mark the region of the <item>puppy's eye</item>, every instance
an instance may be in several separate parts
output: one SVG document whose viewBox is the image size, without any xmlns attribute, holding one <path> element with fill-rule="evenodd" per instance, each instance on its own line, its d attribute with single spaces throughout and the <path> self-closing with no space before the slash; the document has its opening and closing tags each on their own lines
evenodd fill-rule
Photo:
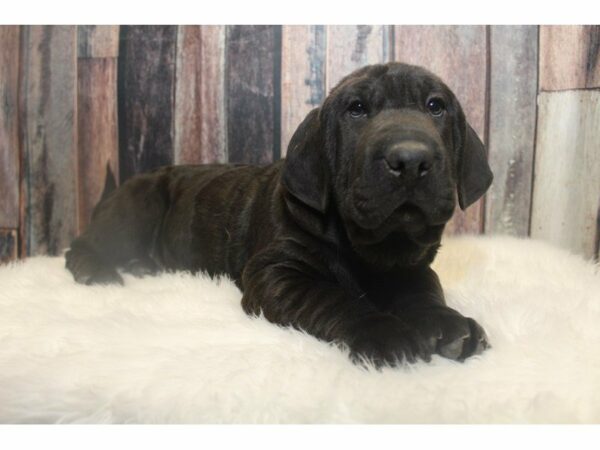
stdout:
<svg viewBox="0 0 600 450">
<path fill-rule="evenodd" d="M 431 115 L 438 117 L 442 115 L 444 113 L 446 106 L 443 100 L 439 98 L 432 98 L 428 100 L 426 105 Z"/>
<path fill-rule="evenodd" d="M 363 102 L 357 101 L 353 101 L 348 108 L 348 111 L 351 117 L 355 118 L 359 118 L 365 116 L 367 113 L 367 109 Z"/>
</svg>

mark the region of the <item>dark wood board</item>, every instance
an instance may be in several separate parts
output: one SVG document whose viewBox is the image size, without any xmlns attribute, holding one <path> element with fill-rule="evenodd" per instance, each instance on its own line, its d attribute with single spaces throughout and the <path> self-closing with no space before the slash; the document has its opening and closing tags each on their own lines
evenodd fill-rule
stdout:
<svg viewBox="0 0 600 450">
<path fill-rule="evenodd" d="M 10 262 L 16 260 L 18 256 L 18 234 L 16 229 L 12 229 L 0 228 L 0 264 Z"/>
<path fill-rule="evenodd" d="M 226 43 L 226 69 L 227 133 L 229 162 L 263 164 L 280 158 L 280 103 L 281 27 L 269 25 L 245 26 L 227 26 Z"/>
<path fill-rule="evenodd" d="M 20 26 L 0 26 L 0 97 L 1 101 L 0 108 L 0 227 L 15 228 L 19 227 L 19 145 L 18 122 L 18 105 L 20 30 Z"/>
<path fill-rule="evenodd" d="M 22 145 L 21 214 L 21 252 L 28 255 L 45 254 L 56 255 L 63 251 L 70 243 L 77 231 L 77 151 L 76 142 L 77 44 L 77 31 L 75 26 L 32 26 L 22 28 L 22 52 L 20 102 L 20 124 Z"/>
<path fill-rule="evenodd" d="M 118 111 L 119 133 L 119 178 L 122 182 L 135 174 L 173 163 L 173 139 L 175 72 L 177 26 L 121 26 L 118 65 Z"/>
</svg>

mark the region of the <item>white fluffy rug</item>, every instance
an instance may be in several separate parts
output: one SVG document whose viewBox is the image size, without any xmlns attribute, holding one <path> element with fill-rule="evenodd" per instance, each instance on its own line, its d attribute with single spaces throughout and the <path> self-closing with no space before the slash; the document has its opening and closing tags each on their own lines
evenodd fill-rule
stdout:
<svg viewBox="0 0 600 450">
<path fill-rule="evenodd" d="M 435 357 L 432 362 L 378 372 L 355 367 L 341 351 L 300 332 L 276 327 L 262 319 L 250 319 L 241 311 L 239 291 L 227 279 L 219 282 L 186 274 L 169 274 L 154 278 L 137 279 L 126 277 L 126 287 L 87 287 L 74 284 L 61 258 L 36 257 L 19 264 L 0 268 L 0 422 L 171 423 L 246 422 L 273 423 L 365 423 L 600 422 L 600 275 L 596 266 L 540 242 L 497 237 L 448 238 L 435 264 L 452 306 L 477 319 L 486 329 L 494 348 L 462 364 Z"/>
</svg>

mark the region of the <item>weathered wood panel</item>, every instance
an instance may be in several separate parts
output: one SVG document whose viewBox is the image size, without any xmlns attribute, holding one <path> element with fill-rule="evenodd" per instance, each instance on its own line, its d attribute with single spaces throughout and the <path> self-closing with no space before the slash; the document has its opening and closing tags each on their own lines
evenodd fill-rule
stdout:
<svg viewBox="0 0 600 450">
<path fill-rule="evenodd" d="M 535 173 L 531 229 L 531 236 L 549 241 L 590 258 L 594 253 L 598 207 L 600 202 L 600 91 L 562 91 L 564 92 L 541 93 L 539 97 Z"/>
<path fill-rule="evenodd" d="M 598 261 L 600 260 L 600 201 L 599 201 L 596 218 L 595 242 L 595 248 L 594 250 L 595 260 Z"/>
<path fill-rule="evenodd" d="M 75 26 L 32 26 L 23 28 L 22 50 L 21 113 L 21 128 L 23 145 L 22 210 L 21 232 L 24 237 L 20 248 L 27 254 L 57 254 L 67 247 L 77 231 L 77 157 L 76 142 L 77 32 Z"/>
<path fill-rule="evenodd" d="M 18 256 L 18 250 L 17 229 L 6 229 L 0 228 L 0 264 L 5 263 L 16 260 Z"/>
<path fill-rule="evenodd" d="M 18 108 L 18 90 L 19 82 L 18 78 L 19 64 L 20 30 L 18 26 L 0 26 L 0 159 L 0 227 L 15 228 L 19 227 L 19 142 L 17 114 Z"/>
<path fill-rule="evenodd" d="M 395 26 L 395 57 L 397 61 L 423 66 L 442 78 L 453 91 L 461 103 L 469 122 L 483 141 L 485 136 L 487 66 L 487 35 L 485 26 Z M 463 213 L 458 209 L 446 229 L 448 233 L 477 233 L 483 230 L 483 200 L 480 200 Z"/>
<path fill-rule="evenodd" d="M 293 133 L 309 111 L 316 107 L 324 100 L 326 93 L 325 79 L 326 73 L 326 27 L 321 25 L 299 26 L 287 25 L 282 28 L 282 80 L 281 103 L 281 155 L 285 156 L 288 144 Z"/>
<path fill-rule="evenodd" d="M 79 184 L 78 206 L 79 220 L 79 230 L 82 231 L 89 222 L 94 207 L 100 199 L 109 167 L 116 179 L 118 179 L 118 144 L 116 58 L 87 58 L 78 60 L 78 150 Z"/>
<path fill-rule="evenodd" d="M 581 88 L 600 87 L 600 25 L 588 25 L 584 26 L 541 26 L 540 33 L 540 89 L 548 91 Z"/>
<path fill-rule="evenodd" d="M 281 26 L 228 26 L 226 44 L 227 135 L 229 161 L 261 164 L 280 159 L 280 94 Z"/>
<path fill-rule="evenodd" d="M 121 26 L 118 65 L 119 170 L 120 180 L 123 181 L 135 174 L 173 163 L 173 120 L 175 77 L 175 56 L 177 26 Z"/>
<path fill-rule="evenodd" d="M 357 25 L 359 26 L 337 25 L 327 27 L 327 91 L 331 89 L 344 77 L 356 69 L 368 64 L 382 63 L 389 61 L 391 57 L 390 51 L 391 45 L 390 39 L 391 27 L 385 26 Z"/>
<path fill-rule="evenodd" d="M 80 25 L 78 28 L 78 54 L 79 58 L 114 58 L 118 56 L 119 42 L 119 26 L 105 25 Z"/>
<path fill-rule="evenodd" d="M 489 136 L 488 149 L 490 165 L 494 174 L 494 182 L 486 196 L 485 231 L 520 236 L 528 236 L 529 228 L 534 147 L 537 91 L 537 26 L 492 26 L 490 32 L 490 87 Z"/>
<path fill-rule="evenodd" d="M 175 120 L 174 151 L 175 162 L 179 164 L 195 164 L 227 161 L 224 79 L 224 50 L 225 26 L 179 26 L 177 45 Z"/>
</svg>

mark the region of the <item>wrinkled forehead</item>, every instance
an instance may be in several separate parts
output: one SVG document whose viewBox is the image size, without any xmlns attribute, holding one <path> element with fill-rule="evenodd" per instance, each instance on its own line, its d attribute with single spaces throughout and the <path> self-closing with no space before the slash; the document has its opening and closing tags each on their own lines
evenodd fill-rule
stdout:
<svg viewBox="0 0 600 450">
<path fill-rule="evenodd" d="M 343 104 L 357 101 L 366 102 L 370 107 L 380 109 L 408 107 L 412 105 L 424 104 L 428 98 L 434 95 L 442 98 L 448 103 L 453 102 L 454 96 L 447 86 L 436 76 L 426 70 L 415 66 L 399 65 L 397 66 L 373 66 L 364 70 L 358 71 L 342 80 L 331 93 L 332 101 Z"/>
</svg>

